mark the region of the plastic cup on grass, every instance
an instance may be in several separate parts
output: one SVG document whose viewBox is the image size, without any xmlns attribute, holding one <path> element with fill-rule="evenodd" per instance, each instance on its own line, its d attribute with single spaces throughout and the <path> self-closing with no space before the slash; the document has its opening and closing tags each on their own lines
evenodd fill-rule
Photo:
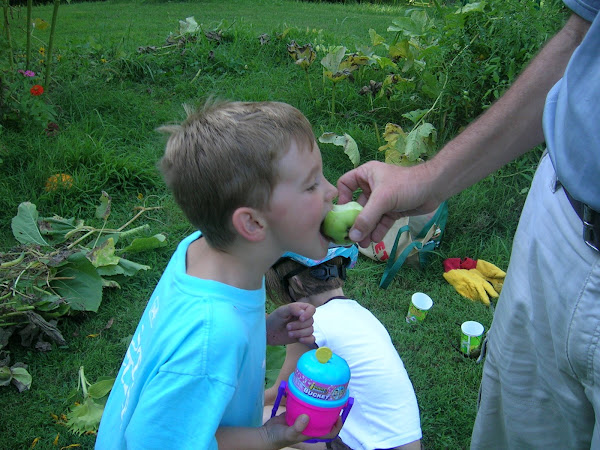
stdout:
<svg viewBox="0 0 600 450">
<path fill-rule="evenodd" d="M 413 323 L 422 322 L 433 305 L 432 299 L 425 293 L 417 292 L 412 295 L 411 300 L 406 318 L 406 323 Z"/>
</svg>

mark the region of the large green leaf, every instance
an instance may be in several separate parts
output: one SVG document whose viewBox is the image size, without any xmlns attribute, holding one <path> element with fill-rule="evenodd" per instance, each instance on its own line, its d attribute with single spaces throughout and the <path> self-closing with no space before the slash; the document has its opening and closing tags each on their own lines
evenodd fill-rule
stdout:
<svg viewBox="0 0 600 450">
<path fill-rule="evenodd" d="M 21 367 L 11 367 L 12 377 L 12 383 L 18 388 L 19 392 L 30 389 L 32 382 L 32 377 L 25 368 Z"/>
<path fill-rule="evenodd" d="M 319 142 L 324 143 L 328 143 L 343 147 L 344 151 L 348 156 L 355 167 L 357 167 L 360 161 L 360 155 L 357 143 L 351 136 L 345 133 L 341 136 L 331 132 L 327 132 L 322 134 L 319 138 Z"/>
<path fill-rule="evenodd" d="M 485 6 L 488 4 L 484 1 L 480 2 L 469 3 L 464 5 L 458 8 L 455 12 L 455 14 L 468 14 L 474 12 L 484 12 Z"/>
<path fill-rule="evenodd" d="M 69 264 L 61 267 L 57 274 L 60 279 L 54 280 L 53 287 L 70 306 L 74 310 L 98 312 L 97 311 L 102 299 L 102 279 L 93 265 L 82 252 L 72 255 L 69 259 Z"/>
<path fill-rule="evenodd" d="M 167 244 L 165 234 L 160 233 L 151 237 L 137 238 L 132 241 L 128 246 L 118 251 L 120 253 L 135 253 L 147 251 L 162 247 Z"/>
<path fill-rule="evenodd" d="M 43 246 L 49 246 L 40 233 L 37 223 L 38 215 L 36 205 L 30 202 L 23 202 L 18 207 L 18 213 L 12 220 L 11 226 L 12 228 L 13 234 L 18 241 L 23 244 L 35 244 Z"/>
<path fill-rule="evenodd" d="M 410 132 L 406 139 L 406 144 L 405 153 L 410 161 L 416 161 L 420 158 L 427 155 L 432 152 L 437 136 L 435 128 L 431 123 L 424 123 L 419 126 Z"/>
<path fill-rule="evenodd" d="M 71 411 L 67 415 L 67 425 L 70 431 L 80 435 L 86 432 L 92 432 L 97 430 L 104 410 L 104 405 L 95 402 L 91 397 L 87 397 L 83 402 L 73 407 Z"/>
<path fill-rule="evenodd" d="M 109 378 L 111 379 L 107 379 L 100 381 L 98 381 L 90 386 L 87 391 L 89 396 L 94 399 L 99 399 L 107 395 L 111 390 L 115 380 L 114 378 Z"/>
<path fill-rule="evenodd" d="M 138 271 L 142 270 L 146 270 L 150 269 L 150 266 L 144 265 L 139 264 L 124 258 L 120 258 L 119 263 L 114 266 L 105 266 L 97 268 L 97 273 L 104 277 L 117 275 L 134 276 Z"/>
<path fill-rule="evenodd" d="M 325 56 L 321 61 L 321 63 L 325 68 L 328 72 L 334 73 L 338 72 L 341 63 L 345 55 L 346 51 L 346 47 L 339 46 Z"/>
</svg>

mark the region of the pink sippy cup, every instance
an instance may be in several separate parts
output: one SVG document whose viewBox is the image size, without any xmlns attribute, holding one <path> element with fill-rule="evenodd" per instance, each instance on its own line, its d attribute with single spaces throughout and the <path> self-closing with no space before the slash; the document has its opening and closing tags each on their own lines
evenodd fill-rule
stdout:
<svg viewBox="0 0 600 450">
<path fill-rule="evenodd" d="M 303 354 L 298 361 L 296 369 L 290 376 L 284 392 L 287 397 L 286 408 L 286 422 L 290 427 L 300 414 L 306 414 L 310 417 L 310 421 L 303 433 L 308 436 L 321 436 L 329 434 L 341 412 L 344 421 L 353 403 L 347 388 L 350 377 L 350 370 L 346 360 L 336 355 L 326 346 Z"/>
</svg>

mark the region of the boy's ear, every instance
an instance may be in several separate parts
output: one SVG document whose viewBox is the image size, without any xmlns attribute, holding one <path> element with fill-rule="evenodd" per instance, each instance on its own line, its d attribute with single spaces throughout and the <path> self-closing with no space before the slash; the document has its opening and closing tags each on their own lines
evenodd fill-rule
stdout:
<svg viewBox="0 0 600 450">
<path fill-rule="evenodd" d="M 253 208 L 245 207 L 240 207 L 235 210 L 232 215 L 232 223 L 236 231 L 245 239 L 252 242 L 258 242 L 264 240 L 266 233 L 266 221 L 260 212 Z"/>
</svg>

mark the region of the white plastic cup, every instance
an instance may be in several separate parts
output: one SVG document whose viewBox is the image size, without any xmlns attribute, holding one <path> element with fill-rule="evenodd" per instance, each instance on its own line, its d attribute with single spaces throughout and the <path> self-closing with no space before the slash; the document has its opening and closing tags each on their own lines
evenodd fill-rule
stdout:
<svg viewBox="0 0 600 450">
<path fill-rule="evenodd" d="M 461 326 L 462 335 L 461 336 L 461 352 L 466 355 L 470 356 L 476 351 L 480 348 L 483 335 L 484 331 L 484 327 L 481 323 L 474 321 L 465 321 Z"/>
<path fill-rule="evenodd" d="M 411 300 L 406 318 L 406 323 L 411 323 L 422 322 L 433 305 L 432 299 L 425 293 L 417 292 L 412 295 Z"/>
</svg>

